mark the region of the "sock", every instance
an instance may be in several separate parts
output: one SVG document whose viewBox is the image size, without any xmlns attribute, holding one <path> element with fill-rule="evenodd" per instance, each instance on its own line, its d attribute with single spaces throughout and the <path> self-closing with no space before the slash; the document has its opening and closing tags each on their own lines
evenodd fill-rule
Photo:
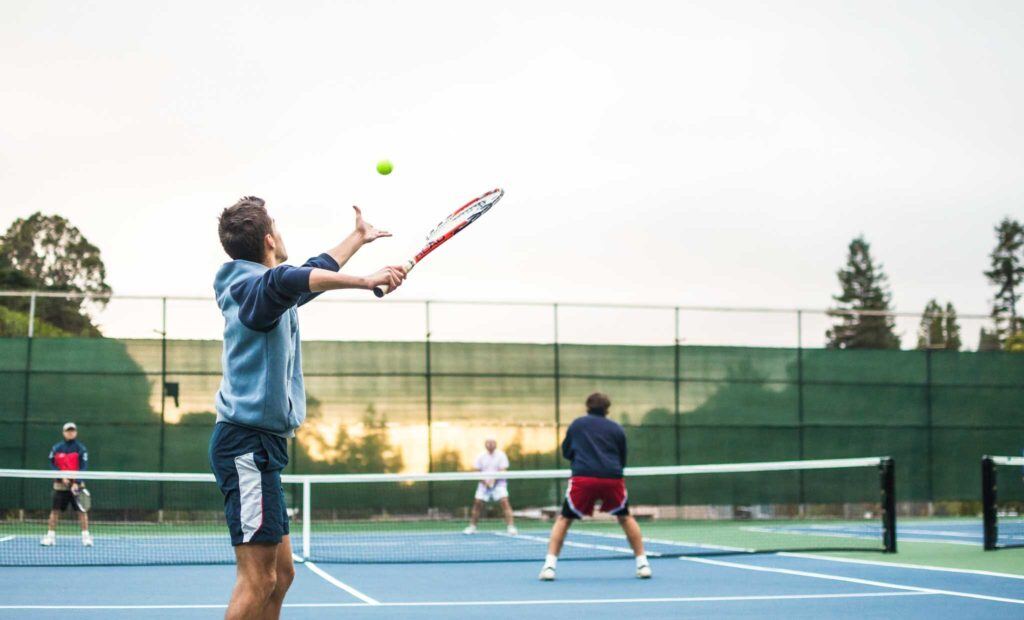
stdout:
<svg viewBox="0 0 1024 620">
<path fill-rule="evenodd" d="M 547 553 L 544 566 L 547 567 L 556 568 L 557 564 L 558 556 Z"/>
<path fill-rule="evenodd" d="M 644 554 L 635 556 L 636 560 L 636 564 L 638 568 L 648 564 L 647 556 Z"/>
<path fill-rule="evenodd" d="M 89 536 L 89 531 L 87 530 L 82 530 L 82 536 L 83 538 Z"/>
<path fill-rule="evenodd" d="M 48 530 L 47 535 L 49 537 L 55 537 L 55 531 L 51 529 L 52 530 Z"/>
</svg>

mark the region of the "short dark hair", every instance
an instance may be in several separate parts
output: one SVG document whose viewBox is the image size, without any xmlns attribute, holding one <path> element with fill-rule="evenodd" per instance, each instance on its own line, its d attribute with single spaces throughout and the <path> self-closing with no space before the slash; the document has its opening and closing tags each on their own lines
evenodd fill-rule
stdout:
<svg viewBox="0 0 1024 620">
<path fill-rule="evenodd" d="M 599 415 L 606 416 L 611 405 L 611 402 L 608 396 L 602 393 L 596 392 L 587 397 L 585 405 L 588 412 Z"/>
<path fill-rule="evenodd" d="M 273 234 L 273 222 L 266 209 L 264 200 L 254 196 L 245 196 L 223 211 L 220 216 L 218 229 L 220 241 L 225 251 L 232 259 L 262 262 L 264 257 L 264 239 L 266 235 Z"/>
</svg>

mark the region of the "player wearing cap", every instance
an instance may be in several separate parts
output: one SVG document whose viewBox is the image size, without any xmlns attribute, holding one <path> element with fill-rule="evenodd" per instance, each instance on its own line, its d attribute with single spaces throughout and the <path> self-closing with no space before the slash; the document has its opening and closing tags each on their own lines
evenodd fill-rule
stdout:
<svg viewBox="0 0 1024 620">
<path fill-rule="evenodd" d="M 554 580 L 558 556 L 573 520 L 592 515 L 596 503 L 601 501 L 601 511 L 615 515 L 625 534 L 636 558 L 636 577 L 649 578 L 653 575 L 643 547 L 642 536 L 638 525 L 629 512 L 627 491 L 623 477 L 627 452 L 625 433 L 620 425 L 606 417 L 612 402 L 605 394 L 593 393 L 586 400 L 587 415 L 575 419 L 568 429 L 562 445 L 563 457 L 571 461 L 572 474 L 560 514 L 552 528 L 547 555 L 539 579 L 546 581 Z"/>
<path fill-rule="evenodd" d="M 78 515 L 81 528 L 81 540 L 83 545 L 89 547 L 93 546 L 93 540 L 88 529 L 88 515 L 80 510 L 73 496 L 85 487 L 83 481 L 68 477 L 54 479 L 51 510 L 48 523 L 48 531 L 39 543 L 44 546 L 54 546 L 57 542 L 56 529 L 60 514 L 70 506 Z M 65 472 L 84 471 L 88 465 L 88 453 L 85 445 L 77 440 L 77 427 L 72 421 L 63 426 L 63 441 L 54 444 L 49 455 L 49 461 L 52 469 Z"/>
<path fill-rule="evenodd" d="M 463 533 L 468 535 L 476 533 L 478 521 L 485 502 L 498 502 L 502 508 L 508 534 L 517 535 L 517 531 L 514 525 L 514 519 L 507 488 L 507 479 L 488 479 L 479 481 L 476 491 L 472 508 L 470 524 Z M 474 463 L 474 468 L 483 473 L 495 473 L 506 471 L 509 467 L 509 461 L 507 455 L 502 451 L 497 449 L 497 445 L 495 439 L 486 439 L 485 444 L 485 450 L 478 455 Z"/>
<path fill-rule="evenodd" d="M 223 376 L 215 401 L 217 420 L 209 445 L 211 467 L 225 500 L 225 516 L 237 563 L 236 582 L 226 614 L 227 618 L 277 618 L 295 573 L 281 473 L 288 463 L 288 439 L 305 419 L 305 398 L 297 308 L 315 299 L 323 291 L 348 288 L 372 289 L 383 284 L 394 290 L 406 276 L 402 267 L 388 267 L 364 278 L 338 272 L 358 249 L 375 239 L 391 235 L 366 223 L 357 207 L 355 229 L 337 246 L 297 267 L 285 264 L 288 255 L 281 235 L 260 198 L 246 197 L 223 211 L 218 222 L 221 245 L 232 260 L 219 267 L 214 283 L 217 302 L 224 319 Z"/>
</svg>

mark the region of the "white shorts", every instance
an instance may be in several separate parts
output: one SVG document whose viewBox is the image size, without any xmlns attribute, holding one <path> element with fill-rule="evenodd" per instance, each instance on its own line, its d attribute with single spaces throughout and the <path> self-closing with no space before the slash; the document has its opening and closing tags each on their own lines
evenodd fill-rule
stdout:
<svg viewBox="0 0 1024 620">
<path fill-rule="evenodd" d="M 477 500 L 485 502 L 497 502 L 508 497 L 507 484 L 498 483 L 489 489 L 483 482 L 479 483 L 474 497 Z"/>
</svg>

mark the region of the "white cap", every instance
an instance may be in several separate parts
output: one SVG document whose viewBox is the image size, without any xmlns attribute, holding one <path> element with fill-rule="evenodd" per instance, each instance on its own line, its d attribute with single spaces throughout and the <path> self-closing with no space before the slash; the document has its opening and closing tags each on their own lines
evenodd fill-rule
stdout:
<svg viewBox="0 0 1024 620">
<path fill-rule="evenodd" d="M 73 430 L 77 430 L 77 425 L 73 422 L 68 422 L 63 425 L 63 431 Z"/>
</svg>

